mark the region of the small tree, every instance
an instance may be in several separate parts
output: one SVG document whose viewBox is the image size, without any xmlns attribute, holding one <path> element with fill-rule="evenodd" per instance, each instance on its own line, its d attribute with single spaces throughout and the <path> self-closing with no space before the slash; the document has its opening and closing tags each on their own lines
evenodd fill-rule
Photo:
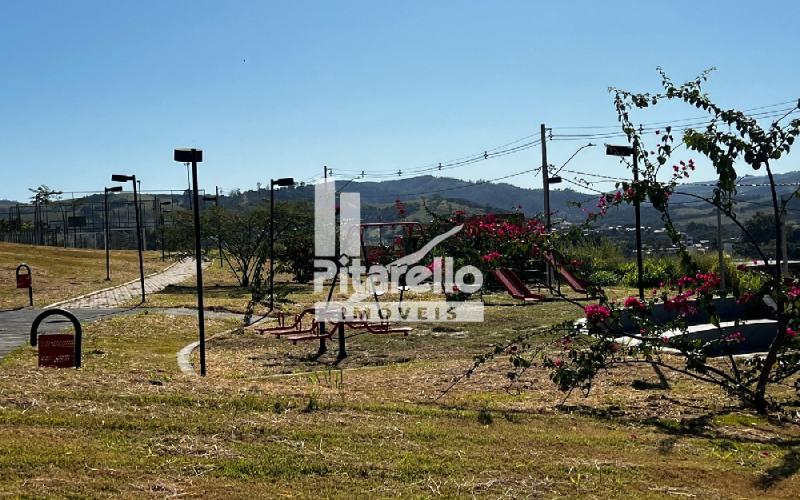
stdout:
<svg viewBox="0 0 800 500">
<path fill-rule="evenodd" d="M 600 290 L 600 303 L 584 307 L 585 322 L 583 326 L 568 322 L 554 328 L 566 332 L 559 344 L 564 353 L 558 357 L 544 356 L 543 365 L 551 369 L 551 378 L 564 392 L 576 389 L 590 390 L 594 378 L 600 373 L 615 366 L 643 363 L 653 363 L 721 387 L 761 414 L 774 407 L 767 394 L 767 386 L 785 381 L 800 370 L 800 285 L 784 282 L 780 267 L 782 252 L 779 242 L 780 222 L 787 205 L 778 198 L 771 162 L 788 154 L 800 130 L 800 119 L 782 123 L 793 110 L 764 128 L 753 118 L 740 111 L 724 109 L 714 103 L 700 88 L 708 73 L 677 86 L 661 69 L 663 92 L 653 94 L 611 89 L 622 129 L 633 146 L 641 167 L 639 181 L 618 183 L 618 192 L 601 195 L 600 214 L 591 214 L 590 219 L 602 216 L 609 206 L 649 201 L 660 214 L 666 230 L 674 245 L 678 246 L 686 275 L 657 289 L 645 301 L 633 296 L 621 301 L 612 301 Z M 759 284 L 755 290 L 740 290 L 737 300 L 746 306 L 756 306 L 766 298 L 775 304 L 776 324 L 774 337 L 766 353 L 743 360 L 734 358 L 735 346 L 745 339 L 740 332 L 724 333 L 713 301 L 719 285 L 717 274 L 699 272 L 671 219 L 669 208 L 670 197 L 676 193 L 697 198 L 721 210 L 741 231 L 760 257 L 766 261 L 766 253 L 759 243 L 766 237 L 753 234 L 737 217 L 732 200 L 736 192 L 737 168 L 743 165 L 755 170 L 765 168 L 770 185 L 772 214 L 765 218 L 771 225 L 777 261 L 766 274 L 753 282 Z M 656 144 L 650 148 L 630 117 L 631 110 L 652 107 L 665 100 L 678 100 L 709 113 L 709 124 L 701 130 L 690 128 L 684 130 L 682 144 L 708 158 L 718 175 L 712 198 L 678 191 L 679 181 L 688 178 L 697 166 L 692 160 L 676 162 L 671 168 L 671 180 L 664 182 L 656 178 L 660 168 L 667 168 L 674 151 L 674 138 L 671 126 L 655 132 Z M 667 334 L 676 330 L 685 334 L 688 330 L 688 319 L 698 310 L 703 310 L 718 329 L 717 337 L 706 341 Z M 510 350 L 514 369 L 508 375 L 512 379 L 532 364 L 535 353 L 525 349 L 526 338 L 515 339 L 522 348 Z M 675 319 L 665 322 L 654 320 L 653 310 L 656 303 L 673 313 Z M 507 349 L 499 345 L 494 351 L 478 358 L 470 373 L 478 366 Z M 683 362 L 677 365 L 662 355 L 667 347 Z M 623 346 L 615 340 L 623 335 L 636 341 Z M 590 342 L 575 342 L 587 337 Z"/>
</svg>

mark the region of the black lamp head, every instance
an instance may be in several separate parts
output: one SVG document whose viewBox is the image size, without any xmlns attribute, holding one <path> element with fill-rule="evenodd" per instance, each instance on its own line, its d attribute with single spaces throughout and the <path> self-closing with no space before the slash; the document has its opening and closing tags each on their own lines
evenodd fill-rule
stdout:
<svg viewBox="0 0 800 500">
<path fill-rule="evenodd" d="M 198 149 L 192 148 L 176 148 L 174 151 L 174 161 L 184 163 L 190 163 L 194 162 L 198 163 L 203 161 L 203 151 Z"/>
<path fill-rule="evenodd" d="M 613 156 L 619 156 L 623 157 L 628 156 L 633 156 L 634 152 L 634 148 L 630 146 L 620 145 L 610 145 L 606 144 L 606 155 Z"/>
</svg>

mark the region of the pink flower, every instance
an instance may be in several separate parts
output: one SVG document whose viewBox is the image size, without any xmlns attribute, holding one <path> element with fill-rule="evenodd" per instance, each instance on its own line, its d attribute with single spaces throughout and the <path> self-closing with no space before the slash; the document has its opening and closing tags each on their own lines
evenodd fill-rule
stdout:
<svg viewBox="0 0 800 500">
<path fill-rule="evenodd" d="M 561 359 L 556 359 L 553 363 L 556 368 L 560 368 L 563 367 L 564 363 L 565 362 Z"/>
<path fill-rule="evenodd" d="M 586 318 L 590 323 L 595 324 L 605 320 L 609 318 L 611 314 L 610 308 L 602 305 L 589 305 L 584 308 Z"/>
<path fill-rule="evenodd" d="M 741 342 L 745 341 L 745 337 L 743 335 L 740 331 L 737 331 L 730 334 L 725 337 L 725 340 L 729 342 Z"/>
<path fill-rule="evenodd" d="M 798 335 L 798 331 L 794 330 L 790 327 L 789 326 L 786 330 L 786 334 L 789 338 L 793 338 L 797 336 Z"/>
<path fill-rule="evenodd" d="M 624 307 L 634 309 L 641 310 L 645 309 L 645 304 L 637 297 L 630 296 L 625 299 L 624 303 Z"/>
<path fill-rule="evenodd" d="M 501 253 L 497 251 L 493 251 L 483 256 L 482 257 L 483 261 L 487 262 L 491 262 L 498 259 L 502 257 Z"/>
<path fill-rule="evenodd" d="M 744 304 L 748 303 L 752 301 L 756 298 L 755 294 L 750 292 L 745 292 L 736 300 L 737 304 Z"/>
</svg>

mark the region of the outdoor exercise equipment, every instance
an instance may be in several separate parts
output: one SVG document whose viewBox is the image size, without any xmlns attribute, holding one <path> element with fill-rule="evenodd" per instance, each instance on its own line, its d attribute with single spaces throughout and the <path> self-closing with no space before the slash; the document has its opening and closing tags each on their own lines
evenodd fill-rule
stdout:
<svg viewBox="0 0 800 500">
<path fill-rule="evenodd" d="M 359 320 L 345 321 L 341 320 L 319 321 L 315 309 L 308 308 L 295 315 L 287 315 L 281 312 L 277 313 L 278 326 L 254 328 L 257 332 L 270 335 L 290 341 L 294 344 L 301 341 L 319 340 L 318 357 L 327 351 L 326 340 L 332 339 L 334 333 L 338 333 L 338 350 L 337 359 L 342 360 L 347 356 L 345 328 L 377 335 L 398 334 L 408 335 L 413 328 L 393 325 L 383 318 L 379 298 L 380 294 L 370 281 L 373 298 L 378 306 L 379 321 Z M 386 258 L 397 259 L 408 255 L 419 243 L 423 226 L 417 222 L 398 222 L 364 223 L 360 225 L 360 243 L 362 256 L 367 268 L 376 261 Z M 333 259 L 337 266 L 337 271 L 330 285 L 326 302 L 330 304 L 338 280 L 340 259 Z M 378 236 L 378 244 L 369 246 L 364 242 L 368 232 L 377 228 Z M 401 303 L 406 289 L 404 276 L 401 275 L 399 286 Z M 384 236 L 387 232 L 392 244 L 384 244 Z"/>
<path fill-rule="evenodd" d="M 32 275 L 31 268 L 27 264 L 23 263 L 16 268 L 16 288 L 21 289 L 28 289 L 29 301 L 30 307 L 34 306 L 33 298 L 32 281 Z M 21 273 L 21 271 L 24 267 L 27 271 L 27 273 Z"/>
<path fill-rule="evenodd" d="M 287 315 L 283 313 L 278 313 L 278 326 L 255 328 L 259 333 L 268 334 L 288 340 L 295 344 L 299 341 L 327 339 L 331 339 L 334 333 L 342 327 L 359 330 L 363 330 L 369 333 L 383 335 L 383 334 L 402 333 L 407 335 L 413 328 L 394 326 L 387 322 L 351 321 L 330 321 L 330 332 L 319 328 L 321 323 L 316 318 L 316 311 L 312 308 L 308 308 L 295 315 Z M 291 319 L 287 325 L 287 317 Z"/>
<path fill-rule="evenodd" d="M 31 327 L 30 336 L 30 345 L 34 347 L 38 346 L 38 366 L 43 367 L 70 367 L 81 368 L 82 327 L 77 317 L 68 311 L 61 309 L 49 309 L 44 311 L 36 317 Z M 38 334 L 39 327 L 46 318 L 57 315 L 66 317 L 72 323 L 74 330 L 74 335 L 66 334 Z"/>
</svg>

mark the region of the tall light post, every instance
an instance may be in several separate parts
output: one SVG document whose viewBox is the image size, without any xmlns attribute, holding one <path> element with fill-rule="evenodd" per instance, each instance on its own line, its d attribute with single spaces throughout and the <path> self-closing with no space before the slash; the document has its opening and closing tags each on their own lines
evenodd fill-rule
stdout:
<svg viewBox="0 0 800 500">
<path fill-rule="evenodd" d="M 105 234 L 104 241 L 106 261 L 106 268 L 107 274 L 106 281 L 110 281 L 110 223 L 108 201 L 108 192 L 121 192 L 123 188 L 120 186 L 104 187 L 104 228 Z"/>
<path fill-rule="evenodd" d="M 200 211 L 198 195 L 197 163 L 203 161 L 203 151 L 193 148 L 180 148 L 174 150 L 174 161 L 184 163 L 191 163 L 192 181 L 192 203 L 194 223 L 195 241 L 195 253 L 197 280 L 198 318 L 200 361 L 200 373 L 202 377 L 206 375 L 205 337 L 204 320 L 203 287 L 202 271 L 201 248 L 201 234 Z"/>
<path fill-rule="evenodd" d="M 277 180 L 273 179 L 270 180 L 270 237 L 269 241 L 270 245 L 270 273 L 269 277 L 270 293 L 270 299 L 269 306 L 271 312 L 274 307 L 274 225 L 274 186 L 285 187 L 294 185 L 294 178 L 282 178 Z"/>
<path fill-rule="evenodd" d="M 165 259 L 165 239 L 164 218 L 163 214 L 165 213 L 163 207 L 171 205 L 173 203 L 170 201 L 165 201 L 163 202 L 159 202 L 159 220 L 161 232 L 161 245 L 162 261 L 166 260 Z M 166 211 L 167 214 L 170 211 Z"/>
<path fill-rule="evenodd" d="M 641 224 L 640 203 L 637 195 L 634 199 L 636 252 L 637 258 L 637 282 L 640 299 L 644 299 L 643 270 L 642 245 L 641 236 Z M 638 182 L 638 156 L 637 152 L 638 146 L 638 142 L 634 141 L 633 146 L 624 146 L 606 145 L 606 154 L 610 156 L 616 156 L 623 157 L 632 156 L 632 161 L 633 177 L 634 183 Z"/>
<path fill-rule="evenodd" d="M 221 240 L 221 222 L 218 222 L 217 232 L 218 248 L 219 255 L 220 259 L 220 267 L 223 267 L 223 252 Z M 219 208 L 219 187 L 215 185 L 215 195 L 204 195 L 203 198 L 204 201 L 213 201 L 216 207 Z M 219 216 L 219 214 L 216 215 Z"/>
<path fill-rule="evenodd" d="M 133 186 L 134 199 L 138 255 L 139 259 L 140 277 L 141 293 L 142 303 L 144 303 L 146 299 L 144 277 L 143 256 L 143 252 L 141 232 L 141 228 L 136 175 L 113 174 L 111 180 L 115 182 L 126 182 L 131 181 Z"/>
</svg>

